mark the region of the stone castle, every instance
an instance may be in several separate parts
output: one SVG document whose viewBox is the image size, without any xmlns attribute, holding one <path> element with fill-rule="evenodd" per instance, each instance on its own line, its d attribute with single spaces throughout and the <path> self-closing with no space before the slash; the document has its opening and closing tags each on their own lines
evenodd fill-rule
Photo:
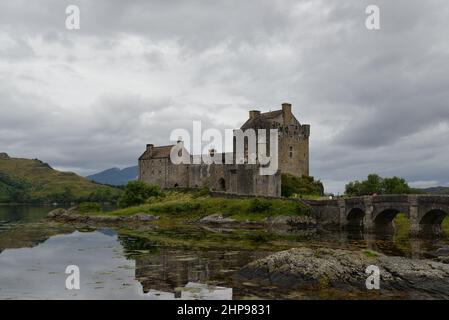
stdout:
<svg viewBox="0 0 449 320">
<path fill-rule="evenodd" d="M 257 131 L 261 129 L 265 130 L 278 129 L 278 171 L 272 175 L 260 175 L 259 170 L 261 165 L 257 162 L 252 164 L 246 162 L 242 163 L 225 164 L 224 158 L 231 154 L 218 154 L 212 148 L 209 152 L 212 157 L 222 157 L 224 163 L 196 164 L 192 161 L 188 164 L 173 164 L 170 158 L 170 152 L 175 145 L 161 146 L 157 147 L 152 144 L 148 144 L 146 150 L 139 158 L 139 180 L 159 186 L 164 189 L 171 188 L 201 188 L 206 187 L 213 191 L 217 191 L 240 195 L 281 196 L 281 173 L 287 173 L 297 176 L 309 175 L 309 145 L 310 125 L 300 123 L 293 114 L 291 103 L 282 103 L 282 109 L 263 113 L 257 110 L 249 111 L 249 118 L 241 127 L 242 131 L 253 129 Z M 269 138 L 269 133 L 266 133 L 268 154 L 270 149 Z M 234 136 L 234 150 L 231 156 L 235 159 L 236 149 Z M 248 149 L 245 141 L 245 157 Z M 192 160 L 194 156 L 187 154 Z M 184 148 L 182 152 L 188 152 Z"/>
</svg>

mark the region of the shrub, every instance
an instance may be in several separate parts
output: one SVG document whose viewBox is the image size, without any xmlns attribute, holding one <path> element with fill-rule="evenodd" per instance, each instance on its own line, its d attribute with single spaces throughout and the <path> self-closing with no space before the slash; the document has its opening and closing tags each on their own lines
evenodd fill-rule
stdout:
<svg viewBox="0 0 449 320">
<path fill-rule="evenodd" d="M 315 181 L 313 177 L 309 176 L 305 176 L 299 177 L 289 174 L 282 174 L 281 179 L 281 195 L 285 197 L 290 197 L 295 194 L 302 195 L 320 196 L 324 194 L 324 189 L 323 185 L 320 180 Z"/>
<path fill-rule="evenodd" d="M 263 199 L 262 199 L 257 198 L 252 200 L 249 207 L 249 211 L 255 213 L 259 213 L 264 212 L 268 210 L 272 207 L 272 203 L 270 201 Z"/>
<path fill-rule="evenodd" d="M 153 185 L 149 185 L 141 181 L 129 181 L 125 188 L 124 194 L 120 197 L 119 202 L 119 206 L 123 208 L 126 207 L 138 205 L 145 203 L 146 200 L 151 197 L 158 197 L 163 195 L 162 191 L 161 191 L 159 186 Z"/>
<path fill-rule="evenodd" d="M 78 211 L 82 213 L 93 212 L 97 212 L 101 211 L 101 208 L 99 204 L 95 202 L 82 202 L 84 203 L 80 203 L 78 207 Z"/>
<path fill-rule="evenodd" d="M 118 201 L 123 192 L 119 189 L 118 188 L 112 189 L 108 189 L 104 188 L 106 189 L 100 189 L 95 191 L 91 193 L 87 196 L 81 198 L 81 201 L 90 202 L 109 202 L 114 203 Z"/>
</svg>

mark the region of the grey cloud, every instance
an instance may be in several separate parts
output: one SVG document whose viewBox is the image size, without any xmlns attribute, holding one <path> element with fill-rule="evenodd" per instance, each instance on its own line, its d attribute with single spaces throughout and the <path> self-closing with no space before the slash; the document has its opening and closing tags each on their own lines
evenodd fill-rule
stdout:
<svg viewBox="0 0 449 320">
<path fill-rule="evenodd" d="M 328 191 L 342 191 L 345 181 L 362 178 L 372 172 L 388 175 L 401 175 L 413 182 L 433 181 L 443 185 L 449 182 L 448 162 L 449 88 L 448 40 L 445 31 L 449 29 L 449 4 L 445 0 L 417 1 L 376 1 L 381 10 L 381 31 L 371 32 L 364 27 L 366 6 L 373 1 L 237 1 L 77 1 L 42 0 L 33 2 L 19 0 L 0 4 L 0 32 L 12 33 L 17 41 L 16 61 L 0 61 L 0 67 L 12 74 L 16 66 L 28 71 L 29 63 L 38 66 L 50 64 L 48 56 L 33 48 L 39 40 L 60 50 L 64 60 L 55 51 L 53 72 L 79 77 L 81 82 L 88 76 L 85 71 L 98 64 L 120 81 L 124 69 L 131 69 L 137 74 L 157 75 L 144 91 L 124 79 L 119 90 L 114 84 L 98 83 L 92 101 L 74 110 L 67 110 L 61 101 L 21 87 L 25 76 L 39 88 L 44 80 L 35 74 L 23 72 L 22 78 L 0 83 L 1 132 L 0 151 L 41 157 L 62 168 L 70 168 L 85 174 L 110 167 L 134 164 L 145 143 L 167 144 L 170 131 L 175 128 L 191 128 L 191 119 L 202 119 L 206 127 L 215 126 L 221 129 L 241 125 L 248 109 L 259 108 L 265 110 L 277 108 L 283 101 L 291 101 L 299 121 L 312 124 L 311 151 L 312 174 L 328 183 Z M 81 9 L 81 30 L 75 34 L 64 29 L 64 9 L 69 4 L 78 4 Z M 122 43 L 136 39 L 143 49 L 132 52 Z M 89 45 L 93 58 L 86 62 L 79 44 Z"/>
</svg>

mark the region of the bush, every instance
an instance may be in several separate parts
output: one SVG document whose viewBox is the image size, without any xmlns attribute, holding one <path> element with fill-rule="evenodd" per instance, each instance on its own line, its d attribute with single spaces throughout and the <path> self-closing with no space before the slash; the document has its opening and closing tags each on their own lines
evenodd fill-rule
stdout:
<svg viewBox="0 0 449 320">
<path fill-rule="evenodd" d="M 257 198 L 252 200 L 249 207 L 249 211 L 255 213 L 259 213 L 264 212 L 268 210 L 272 207 L 272 203 L 267 200 L 263 199 L 259 199 Z"/>
<path fill-rule="evenodd" d="M 65 191 L 50 194 L 47 196 L 46 197 L 47 202 L 65 203 L 69 203 L 74 201 L 77 199 L 76 198 L 73 193 L 72 190 L 67 187 L 63 190 Z"/>
<path fill-rule="evenodd" d="M 148 198 L 153 197 L 158 197 L 163 195 L 162 191 L 161 191 L 159 186 L 153 185 L 149 185 L 141 181 L 129 181 L 125 188 L 124 194 L 120 197 L 119 202 L 119 206 L 123 208 L 143 204 Z"/>
<path fill-rule="evenodd" d="M 305 176 L 299 177 L 289 174 L 282 174 L 281 179 L 281 195 L 285 197 L 290 197 L 295 194 L 301 195 L 320 196 L 324 195 L 324 189 L 323 185 L 320 180 L 315 181 L 313 177 L 309 176 Z"/>
<path fill-rule="evenodd" d="M 106 189 L 100 189 L 95 191 L 91 193 L 87 196 L 81 198 L 80 200 L 86 202 L 105 202 L 116 203 L 122 194 L 123 192 L 119 189 L 118 188 L 114 189 L 108 189 L 104 188 Z"/>
<path fill-rule="evenodd" d="M 95 202 L 82 202 L 84 203 L 80 203 L 78 207 L 78 211 L 82 213 L 93 212 L 97 212 L 101 211 L 101 208 L 99 204 Z"/>
</svg>

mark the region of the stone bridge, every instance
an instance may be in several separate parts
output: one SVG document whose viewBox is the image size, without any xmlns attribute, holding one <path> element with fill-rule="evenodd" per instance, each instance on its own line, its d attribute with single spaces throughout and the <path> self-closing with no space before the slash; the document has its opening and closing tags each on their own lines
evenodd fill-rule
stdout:
<svg viewBox="0 0 449 320">
<path fill-rule="evenodd" d="M 387 232 L 394 229 L 393 220 L 398 213 L 404 213 L 411 222 L 411 234 L 416 235 L 440 235 L 442 232 L 441 224 L 444 219 L 449 213 L 449 196 L 431 195 L 383 195 L 379 196 L 369 196 L 319 201 L 310 200 L 306 201 L 312 208 L 314 213 L 320 221 L 331 224 L 337 224 L 346 229 L 363 229 L 369 232 Z"/>
</svg>

